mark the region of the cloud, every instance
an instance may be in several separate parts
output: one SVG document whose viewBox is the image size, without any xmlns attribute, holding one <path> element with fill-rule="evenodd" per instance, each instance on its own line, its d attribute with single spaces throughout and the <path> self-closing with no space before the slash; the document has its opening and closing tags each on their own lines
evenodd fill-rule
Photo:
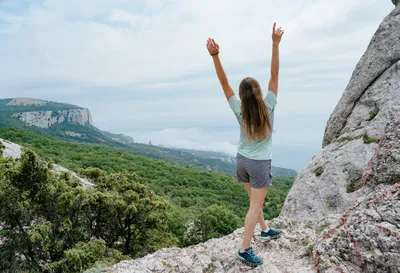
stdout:
<svg viewBox="0 0 400 273">
<path fill-rule="evenodd" d="M 134 132 L 139 136 L 153 136 L 154 140 L 166 138 L 171 144 L 176 139 L 186 146 L 217 148 L 221 150 L 232 149 L 238 132 L 236 121 L 231 114 L 221 90 L 204 43 L 208 37 L 215 37 L 221 46 L 221 58 L 232 85 L 236 91 L 240 80 L 247 76 L 257 77 L 266 92 L 268 81 L 271 46 L 271 27 L 274 20 L 286 28 L 281 48 L 280 94 L 276 117 L 275 145 L 281 149 L 288 146 L 293 150 L 308 149 L 314 151 L 319 149 L 325 124 L 345 87 L 356 63 L 365 50 L 372 36 L 382 19 L 394 6 L 388 1 L 368 0 L 340 1 L 334 0 L 274 1 L 270 0 L 242 1 L 153 0 L 149 1 L 109 0 L 46 0 L 28 2 L 8 1 L 0 5 L 0 57 L 4 65 L 0 67 L 0 93 L 2 97 L 32 97 L 81 105 L 90 109 L 97 127 L 115 132 Z M 201 138 L 194 138 L 192 134 L 198 134 Z"/>
<path fill-rule="evenodd" d="M 161 145 L 169 147 L 175 147 L 187 149 L 192 149 L 210 151 L 223 152 L 235 158 L 237 148 L 237 144 L 239 135 L 238 130 L 206 130 L 202 128 L 190 128 L 186 129 L 176 128 L 169 128 L 161 130 L 139 130 L 125 133 L 134 137 L 136 142 L 148 144 L 151 139 L 152 145 Z M 304 145 L 300 146 L 295 142 L 291 142 L 291 137 L 286 138 L 287 142 L 282 145 L 276 145 L 276 135 L 274 135 L 274 142 L 273 155 L 274 153 L 273 165 L 278 166 L 289 167 L 299 171 L 304 167 L 305 163 L 311 159 L 318 151 L 318 148 L 313 145 Z M 306 137 L 307 133 L 301 135 L 293 136 L 292 137 Z"/>
<path fill-rule="evenodd" d="M 125 22 L 129 24 L 130 26 L 134 27 L 138 25 L 147 26 L 155 22 L 151 20 L 151 18 L 146 16 L 130 13 L 124 10 L 113 10 L 110 16 L 109 20 L 112 22 Z"/>
<path fill-rule="evenodd" d="M 234 5 L 227 1 L 170 1 L 168 5 L 161 5 L 158 1 L 139 5 L 138 11 L 132 3 L 131 9 L 123 9 L 128 6 L 126 1 L 95 1 L 67 1 L 53 0 L 34 5 L 27 11 L 21 22 L 14 22 L 1 30 L 8 31 L 17 25 L 22 26 L 9 41 L 9 51 L 5 59 L 20 59 L 17 51 L 10 48 L 15 45 L 20 48 L 21 39 L 29 40 L 31 45 L 23 50 L 30 57 L 23 59 L 12 73 L 25 72 L 22 78 L 32 79 L 27 75 L 37 78 L 54 78 L 94 84 L 130 84 L 157 79 L 167 79 L 210 70 L 205 45 L 205 39 L 212 35 L 219 38 L 222 50 L 222 56 L 229 67 L 263 59 L 268 60 L 270 52 L 270 30 L 273 18 L 280 19 L 282 24 L 287 26 L 282 54 L 294 60 L 305 50 L 309 52 L 318 50 L 314 56 L 323 59 L 326 55 L 322 48 L 344 43 L 351 47 L 347 36 L 355 34 L 351 25 L 346 25 L 347 29 L 341 35 L 322 40 L 312 34 L 320 31 L 340 27 L 348 21 L 353 11 L 366 2 L 374 3 L 378 1 L 344 1 L 339 4 L 335 1 L 306 1 L 302 2 L 282 1 L 278 7 L 271 1 L 236 1 Z M 144 12 L 153 6 L 165 7 L 162 12 Z M 127 22 L 122 26 L 110 24 L 114 22 Z M 11 15 L 3 14 L 1 19 Z M 41 64 L 40 70 L 34 66 Z M 147 3 L 140 1 L 134 1 L 134 3 Z"/>
<path fill-rule="evenodd" d="M 233 156 L 236 154 L 236 143 L 237 141 L 233 136 L 232 132 L 222 131 L 207 131 L 201 128 L 190 128 L 186 129 L 176 128 L 169 128 L 157 131 L 148 131 L 140 130 L 127 133 L 128 134 L 135 137 L 135 141 L 147 144 L 151 139 L 152 145 L 162 145 L 172 147 L 176 147 L 188 149 L 192 149 L 214 151 L 224 152 Z"/>
</svg>

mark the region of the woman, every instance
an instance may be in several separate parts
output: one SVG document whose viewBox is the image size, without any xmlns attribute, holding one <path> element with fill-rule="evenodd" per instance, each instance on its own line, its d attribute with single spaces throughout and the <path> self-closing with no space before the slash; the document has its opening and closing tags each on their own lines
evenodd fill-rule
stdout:
<svg viewBox="0 0 400 273">
<path fill-rule="evenodd" d="M 260 240 L 265 240 L 276 239 L 280 237 L 280 231 L 276 230 L 271 227 L 266 226 L 263 216 L 263 205 L 265 197 L 268 191 L 268 187 L 272 185 L 271 165 L 272 153 L 272 137 L 274 113 L 278 91 L 279 57 L 279 45 L 284 32 L 282 28 L 276 29 L 276 22 L 273 26 L 272 42 L 272 50 L 271 73 L 269 84 L 269 90 L 264 99 L 259 83 L 255 79 L 248 77 L 242 80 L 239 87 L 239 99 L 235 94 L 229 83 L 219 58 L 219 45 L 212 39 L 208 39 L 207 44 L 207 48 L 213 59 L 216 71 L 218 77 L 230 106 L 238 120 L 240 125 L 241 133 L 237 156 L 237 178 L 238 182 L 243 183 L 248 193 L 250 200 L 250 207 L 245 219 L 244 234 L 243 242 L 237 254 L 238 259 L 244 262 L 250 266 L 257 266 L 263 263 L 262 259 L 257 256 L 251 246 L 251 241 L 257 221 L 260 225 L 262 229 L 260 236 Z"/>
</svg>

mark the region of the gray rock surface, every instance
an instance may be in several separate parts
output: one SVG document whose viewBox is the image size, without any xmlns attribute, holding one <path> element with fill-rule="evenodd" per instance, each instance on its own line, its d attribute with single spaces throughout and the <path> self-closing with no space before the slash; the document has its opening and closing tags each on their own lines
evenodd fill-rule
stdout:
<svg viewBox="0 0 400 273">
<path fill-rule="evenodd" d="M 315 223 L 321 221 L 330 214 L 334 214 L 340 211 L 347 201 L 352 198 L 352 194 L 347 192 L 347 188 L 351 183 L 355 183 L 361 179 L 364 170 L 374 153 L 377 146 L 375 143 L 366 145 L 361 138 L 353 141 L 348 141 L 341 143 L 335 143 L 326 147 L 312 159 L 311 163 L 297 176 L 293 185 L 285 201 L 281 216 Z M 318 170 L 323 172 L 318 175 Z"/>
<path fill-rule="evenodd" d="M 118 273 L 167 273 L 171 272 L 198 273 L 229 273 L 246 272 L 251 269 L 236 259 L 236 253 L 240 245 L 243 235 L 243 228 L 227 236 L 216 239 L 212 239 L 204 243 L 182 249 L 178 248 L 173 248 L 163 249 L 136 260 L 123 261 L 111 267 L 107 272 Z M 263 265 L 251 270 L 251 272 L 286 273 L 309 273 L 312 266 L 310 256 L 306 253 L 310 243 L 317 237 L 313 229 L 307 228 L 302 224 L 285 219 L 277 219 L 274 224 L 283 228 L 285 232 L 279 240 L 267 242 L 258 241 L 258 237 L 260 230 L 257 229 L 253 238 L 253 245 L 256 251 L 264 261 Z"/>
<path fill-rule="evenodd" d="M 70 110 L 47 111 L 41 111 L 27 112 L 15 113 L 11 115 L 17 118 L 26 123 L 42 128 L 48 128 L 53 125 L 57 123 L 68 122 L 68 123 L 77 124 L 85 126 L 89 125 L 93 127 L 92 118 L 89 109 L 68 109 Z"/>
<path fill-rule="evenodd" d="M 17 144 L 8 141 L 0 138 L 0 142 L 4 145 L 3 153 L 3 157 L 5 157 L 10 156 L 14 158 L 19 158 L 21 155 L 21 146 Z M 53 172 L 58 174 L 62 172 L 66 172 L 68 173 L 73 177 L 79 180 L 82 184 L 84 188 L 88 188 L 96 186 L 95 185 L 86 179 L 80 177 L 75 173 L 59 165 L 55 164 L 53 164 Z"/>
<path fill-rule="evenodd" d="M 400 0 L 392 0 L 392 2 L 394 5 L 398 5 L 400 2 Z"/>
<path fill-rule="evenodd" d="M 81 138 L 85 139 L 83 138 L 87 138 L 85 134 L 77 133 L 70 131 L 66 131 L 62 134 L 65 135 L 75 137 Z"/>
<path fill-rule="evenodd" d="M 396 87 L 384 82 L 382 78 L 387 76 L 387 70 L 392 70 L 392 73 L 398 73 L 398 63 L 400 59 L 400 8 L 398 5 L 382 22 L 372 39 L 365 53 L 357 65 L 355 69 L 348 85 L 342 97 L 331 115 L 326 127 L 323 142 L 323 146 L 328 145 L 333 139 L 338 137 L 349 130 L 349 127 L 354 126 L 355 118 L 348 124 L 350 114 L 361 115 L 366 114 L 370 110 L 385 110 L 383 104 L 379 105 L 380 98 L 387 98 L 386 89 L 395 89 Z M 380 81 L 381 89 L 373 94 L 371 88 L 373 84 L 376 88 L 376 81 Z M 356 105 L 365 107 L 364 111 L 353 111 Z M 364 97 L 363 103 L 359 100 Z M 355 125 L 360 126 L 361 124 Z"/>
<path fill-rule="evenodd" d="M 21 146 L 17 144 L 13 143 L 10 142 L 0 138 L 0 142 L 4 145 L 3 153 L 3 157 L 11 156 L 13 158 L 19 158 L 21 155 Z"/>
<path fill-rule="evenodd" d="M 337 229 L 332 228 L 331 235 L 316 247 L 320 256 L 320 263 L 329 264 L 341 269 L 342 272 L 372 272 L 376 273 L 393 272 L 400 272 L 400 128 L 400 114 L 391 121 L 386 130 L 385 139 L 373 161 L 372 167 L 364 188 L 358 192 L 359 197 L 350 208 L 348 216 L 339 215 L 342 221 Z"/>
<path fill-rule="evenodd" d="M 400 104 L 400 5 L 386 17 L 373 38 L 367 50 L 357 65 L 349 84 L 329 120 L 326 127 L 323 146 L 323 150 L 315 156 L 309 165 L 298 175 L 282 209 L 281 215 L 287 217 L 305 221 L 316 222 L 320 221 L 332 214 L 340 212 L 352 198 L 351 187 L 359 182 L 377 146 L 377 141 L 384 136 L 384 128 Z"/>
</svg>

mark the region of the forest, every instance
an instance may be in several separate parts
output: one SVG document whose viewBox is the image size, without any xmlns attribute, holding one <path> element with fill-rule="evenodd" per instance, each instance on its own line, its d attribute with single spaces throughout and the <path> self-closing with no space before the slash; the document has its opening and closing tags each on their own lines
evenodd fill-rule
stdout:
<svg viewBox="0 0 400 273">
<path fill-rule="evenodd" d="M 23 265 L 25 270 L 39 267 L 43 270 L 48 267 L 55 272 L 80 272 L 101 264 L 109 265 L 122 259 L 139 257 L 164 247 L 175 246 L 184 247 L 228 234 L 243 225 L 243 220 L 248 208 L 248 200 L 247 193 L 242 185 L 238 184 L 233 176 L 214 172 L 209 172 L 168 162 L 135 155 L 120 149 L 93 144 L 72 143 L 26 131 L 13 129 L 0 129 L 0 137 L 21 145 L 26 148 L 24 156 L 20 160 L 2 159 L 0 170 L 1 187 L 0 201 L 8 206 L 2 206 L 0 221 L 6 223 L 0 234 L 4 239 L 5 245 L 0 251 L 1 261 L 14 261 L 0 264 L 0 269 L 8 269 Z M 265 218 L 270 219 L 278 216 L 293 180 L 289 178 L 274 177 L 264 207 Z M 97 185 L 94 189 L 84 190 L 78 183 L 66 175 L 57 177 L 50 171 L 52 164 L 58 164 L 76 172 L 81 176 L 87 178 Z M 24 263 L 20 263 L 18 253 L 25 253 Z M 20 225 L 30 227 L 23 229 L 26 234 L 21 234 Z M 74 264 L 79 264 L 81 268 L 70 268 Z M 63 238 L 69 238 L 66 243 Z M 31 252 L 37 247 L 38 251 Z M 23 177 L 30 177 L 29 181 Z"/>
</svg>

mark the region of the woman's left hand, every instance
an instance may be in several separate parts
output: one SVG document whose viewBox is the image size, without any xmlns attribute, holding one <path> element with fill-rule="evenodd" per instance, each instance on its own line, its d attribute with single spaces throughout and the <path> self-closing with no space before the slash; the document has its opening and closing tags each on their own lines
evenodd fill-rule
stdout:
<svg viewBox="0 0 400 273">
<path fill-rule="evenodd" d="M 209 38 L 207 41 L 207 48 L 211 56 L 212 55 L 217 55 L 219 52 L 219 46 L 214 40 L 214 39 Z"/>
<path fill-rule="evenodd" d="M 280 26 L 277 30 L 276 27 L 276 21 L 273 25 L 273 31 L 272 36 L 273 44 L 279 45 L 281 41 L 281 39 L 284 33 L 284 30 Z"/>
</svg>

